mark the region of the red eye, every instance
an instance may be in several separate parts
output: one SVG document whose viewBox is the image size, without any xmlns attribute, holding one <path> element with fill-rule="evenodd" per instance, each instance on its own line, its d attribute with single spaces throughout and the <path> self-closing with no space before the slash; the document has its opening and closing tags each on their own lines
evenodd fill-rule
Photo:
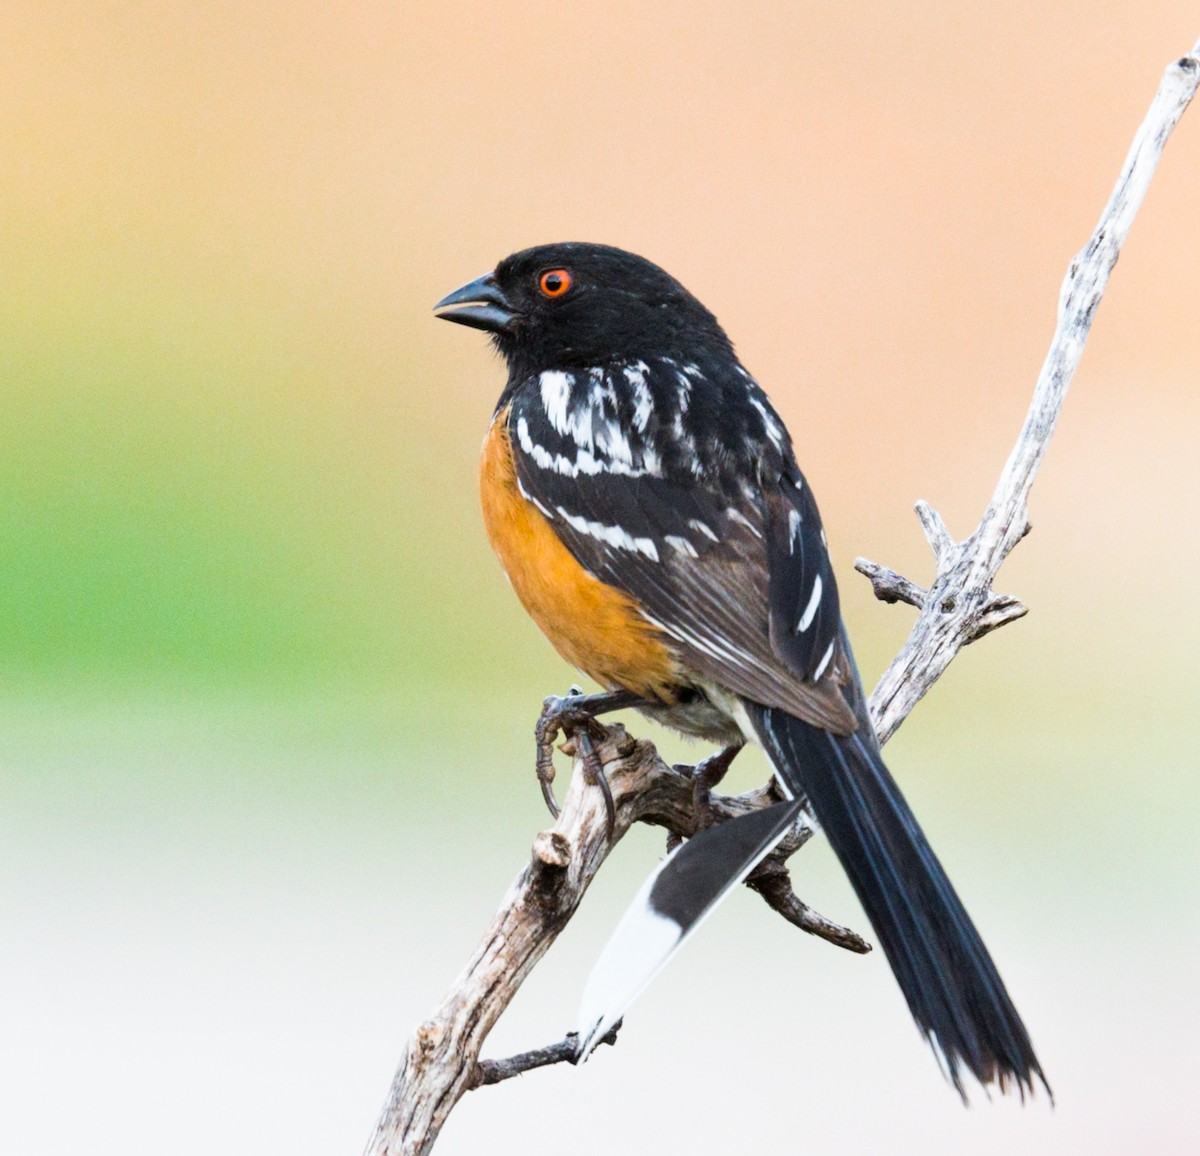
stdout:
<svg viewBox="0 0 1200 1156">
<path fill-rule="evenodd" d="M 570 288 L 572 284 L 572 277 L 566 269 L 559 268 L 546 271 L 539 277 L 539 288 L 546 297 L 555 298 L 563 296 Z"/>
</svg>

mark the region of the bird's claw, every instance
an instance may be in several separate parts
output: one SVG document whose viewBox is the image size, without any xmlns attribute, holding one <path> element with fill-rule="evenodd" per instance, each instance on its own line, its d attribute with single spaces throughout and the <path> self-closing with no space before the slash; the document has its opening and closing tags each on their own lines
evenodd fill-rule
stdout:
<svg viewBox="0 0 1200 1156">
<path fill-rule="evenodd" d="M 713 825 L 716 820 L 712 809 L 711 792 L 723 779 L 734 759 L 743 747 L 744 743 L 736 743 L 717 752 L 694 765 L 676 764 L 675 769 L 689 776 L 692 784 L 693 806 L 697 832 Z M 667 843 L 668 854 L 683 841 L 678 835 L 670 834 Z"/>
<path fill-rule="evenodd" d="M 560 812 L 553 789 L 555 774 L 553 759 L 554 742 L 560 733 L 577 740 L 587 782 L 600 786 L 605 802 L 607 829 L 610 837 L 615 827 L 616 811 L 611 790 L 594 746 L 594 740 L 600 738 L 596 715 L 643 704 L 646 700 L 629 690 L 587 695 L 578 686 L 572 686 L 566 696 L 550 696 L 545 699 L 535 730 L 537 748 L 535 769 L 545 802 L 552 815 L 557 818 Z"/>
</svg>

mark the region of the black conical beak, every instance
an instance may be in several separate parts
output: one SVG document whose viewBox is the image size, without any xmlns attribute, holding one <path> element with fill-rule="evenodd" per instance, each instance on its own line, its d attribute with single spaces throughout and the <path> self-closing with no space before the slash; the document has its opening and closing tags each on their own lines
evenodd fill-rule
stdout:
<svg viewBox="0 0 1200 1156">
<path fill-rule="evenodd" d="M 495 281 L 494 275 L 489 273 L 461 287 L 440 300 L 434 307 L 437 316 L 443 319 L 490 332 L 510 331 L 516 322 L 518 315 Z"/>
</svg>

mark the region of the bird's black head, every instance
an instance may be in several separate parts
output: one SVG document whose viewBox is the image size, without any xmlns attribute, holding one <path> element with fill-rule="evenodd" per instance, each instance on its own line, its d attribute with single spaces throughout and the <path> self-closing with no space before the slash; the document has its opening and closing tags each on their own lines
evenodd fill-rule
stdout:
<svg viewBox="0 0 1200 1156">
<path fill-rule="evenodd" d="M 445 297 L 435 307 L 441 318 L 488 331 L 508 363 L 512 378 L 551 369 L 602 366 L 616 361 L 663 356 L 694 361 L 699 353 L 731 353 L 731 345 L 713 315 L 677 281 L 659 267 L 638 256 L 613 247 L 587 243 L 558 243 L 527 249 L 503 259 L 495 270 Z"/>
</svg>

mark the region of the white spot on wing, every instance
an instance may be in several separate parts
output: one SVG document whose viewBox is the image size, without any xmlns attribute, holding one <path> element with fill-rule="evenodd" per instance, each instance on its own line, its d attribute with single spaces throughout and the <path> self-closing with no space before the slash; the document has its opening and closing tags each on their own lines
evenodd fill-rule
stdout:
<svg viewBox="0 0 1200 1156">
<path fill-rule="evenodd" d="M 836 639 L 831 641 L 813 676 L 813 681 L 817 681 L 821 678 L 833 655 L 836 643 Z"/>
<path fill-rule="evenodd" d="M 633 423 L 639 432 L 645 432 L 654 407 L 653 398 L 646 381 L 647 366 L 640 362 L 636 365 L 627 366 L 623 369 L 623 373 L 633 392 Z"/>
<path fill-rule="evenodd" d="M 553 515 L 538 499 L 526 491 L 518 475 L 517 482 L 518 490 L 523 498 L 535 505 L 548 520 L 553 520 Z"/>
<path fill-rule="evenodd" d="M 699 553 L 691 542 L 685 538 L 672 535 L 667 535 L 664 540 L 677 551 L 693 558 L 697 558 Z"/>
<path fill-rule="evenodd" d="M 747 518 L 738 510 L 734 507 L 729 507 L 726 511 L 726 516 L 731 520 L 739 523 L 743 525 L 748 529 L 757 537 L 762 538 L 761 531 Z"/>
<path fill-rule="evenodd" d="M 573 374 L 560 371 L 544 371 L 539 376 L 540 394 L 546 416 L 553 428 L 562 436 L 571 438 L 579 446 L 592 453 L 595 448 L 594 425 L 604 393 L 603 377 L 598 383 L 594 376 L 597 371 L 591 371 L 593 380 L 587 403 L 581 407 L 572 405 L 576 380 Z"/>
<path fill-rule="evenodd" d="M 818 609 L 821 600 L 823 583 L 819 573 L 814 579 L 812 591 L 807 606 L 797 626 L 798 632 L 803 633 L 810 627 Z"/>
<path fill-rule="evenodd" d="M 799 511 L 792 509 L 789 512 L 789 554 L 794 554 L 796 545 L 799 543 L 799 532 L 802 521 Z"/>
<path fill-rule="evenodd" d="M 595 367 L 588 371 L 591 382 L 590 401 L 599 412 L 602 403 L 606 398 L 615 408 L 617 401 L 614 385 L 607 372 L 603 368 Z"/>
<path fill-rule="evenodd" d="M 572 528 L 608 545 L 641 553 L 657 562 L 659 558 L 657 548 L 652 539 L 643 537 L 635 538 L 622 527 L 593 521 L 570 513 L 559 505 L 556 510 Z"/>
<path fill-rule="evenodd" d="M 542 402 L 546 415 L 552 426 L 561 434 L 566 434 L 568 429 L 568 407 L 574 384 L 574 378 L 572 374 L 560 371 L 546 371 L 540 374 L 539 383 Z"/>
<path fill-rule="evenodd" d="M 615 463 L 632 467 L 633 453 L 632 448 L 619 423 L 614 420 L 605 422 L 598 430 L 596 440 L 600 449 L 609 455 Z"/>
<path fill-rule="evenodd" d="M 715 542 L 719 541 L 717 534 L 703 521 L 696 519 L 689 519 L 688 525 L 699 532 L 705 535 Z"/>
<path fill-rule="evenodd" d="M 658 626 L 668 633 L 693 646 L 700 651 L 718 659 L 746 669 L 769 673 L 769 668 L 762 662 L 744 650 L 723 643 L 710 636 L 702 636 L 684 626 L 678 622 L 668 625 L 643 611 L 643 616 L 654 625 Z"/>
<path fill-rule="evenodd" d="M 777 450 L 782 450 L 783 432 L 782 427 L 764 403 L 751 393 L 749 397 L 750 402 L 759 412 L 762 417 L 767 437 Z"/>
<path fill-rule="evenodd" d="M 592 475 L 605 471 L 606 466 L 585 450 L 580 449 L 574 461 L 560 454 L 552 454 L 545 447 L 533 442 L 526 418 L 520 417 L 517 424 L 517 433 L 518 443 L 522 451 L 529 456 L 540 469 L 553 471 L 568 477 L 576 477 L 581 474 Z"/>
<path fill-rule="evenodd" d="M 616 421 L 605 421 L 596 429 L 597 404 L 575 414 L 565 413 L 565 428 L 558 431 L 574 439 L 578 448 L 574 460 L 559 453 L 550 451 L 533 440 L 527 419 L 523 416 L 517 419 L 516 432 L 519 447 L 540 469 L 552 471 L 567 477 L 594 476 L 602 473 L 619 474 L 632 477 L 661 474 L 661 461 L 657 453 L 648 445 L 642 453 L 641 467 L 633 466 L 633 449 Z M 552 403 L 546 407 L 547 418 L 552 421 L 557 411 L 558 400 L 553 388 L 542 391 L 544 405 L 548 394 Z M 570 377 L 563 374 L 543 374 L 542 377 Z"/>
</svg>

